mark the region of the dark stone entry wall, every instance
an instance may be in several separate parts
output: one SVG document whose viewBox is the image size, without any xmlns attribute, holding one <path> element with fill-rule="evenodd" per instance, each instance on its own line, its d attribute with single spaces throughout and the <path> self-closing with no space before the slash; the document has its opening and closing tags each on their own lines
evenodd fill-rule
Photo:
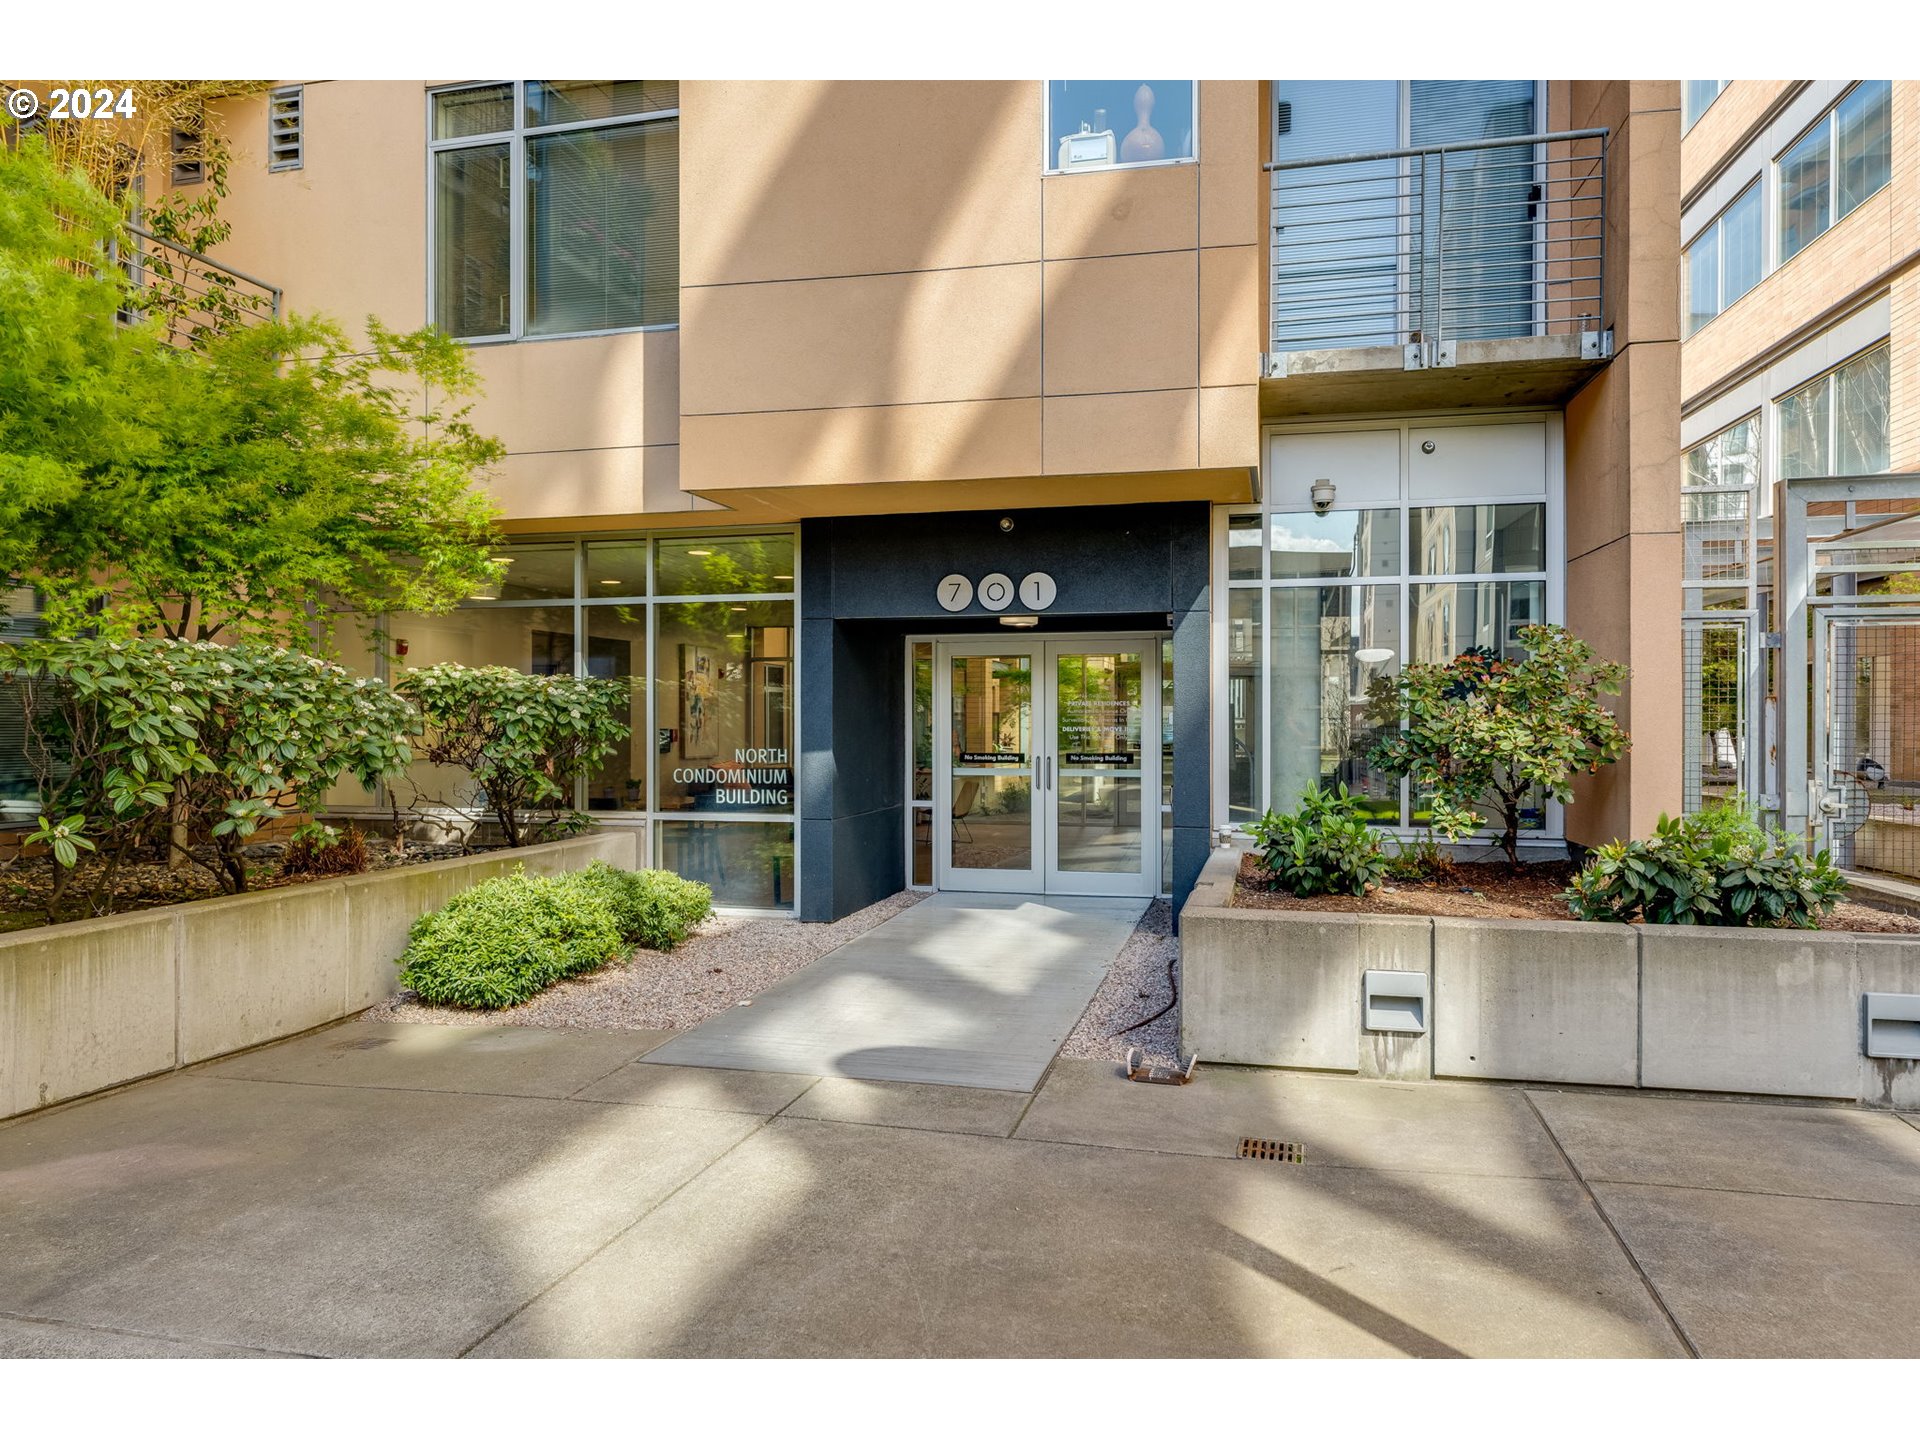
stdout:
<svg viewBox="0 0 1920 1440">
<path fill-rule="evenodd" d="M 997 570 L 1015 579 L 1040 570 L 1055 578 L 1059 594 L 1036 630 L 1004 632 L 1023 635 L 1172 630 L 1174 663 L 1173 881 L 1176 906 L 1191 888 L 1209 849 L 1209 507 L 1202 503 L 830 518 L 802 522 L 800 565 L 800 918 L 819 922 L 839 918 L 905 886 L 906 781 L 905 638 L 908 634 L 997 633 L 998 615 L 977 604 L 952 615 L 936 602 L 937 581 L 951 572 L 978 579 Z"/>
</svg>

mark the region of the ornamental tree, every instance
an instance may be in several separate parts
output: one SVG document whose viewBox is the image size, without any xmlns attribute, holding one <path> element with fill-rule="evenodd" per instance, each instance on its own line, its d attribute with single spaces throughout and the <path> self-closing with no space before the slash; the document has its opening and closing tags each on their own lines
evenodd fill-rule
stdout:
<svg viewBox="0 0 1920 1440">
<path fill-rule="evenodd" d="M 409 671 L 395 687 L 416 706 L 424 722 L 423 759 L 465 771 L 479 790 L 477 809 L 493 812 L 508 846 L 528 845 L 577 827 L 584 819 L 571 806 L 573 780 L 599 766 L 630 734 L 631 726 L 621 716 L 631 701 L 626 681 L 564 675 L 532 676 L 503 666 L 473 667 L 443 664 Z"/>
<path fill-rule="evenodd" d="M 1374 744 L 1371 762 L 1391 774 L 1410 776 L 1418 792 L 1431 795 L 1432 827 L 1451 841 L 1494 823 L 1500 830 L 1500 846 L 1517 869 L 1521 805 L 1537 787 L 1561 803 L 1571 803 L 1573 778 L 1615 761 L 1627 750 L 1630 739 L 1600 698 L 1619 693 L 1629 673 L 1624 666 L 1597 658 L 1592 648 L 1560 626 L 1529 625 L 1517 632 L 1524 659 L 1504 659 L 1484 648 L 1469 649 L 1445 665 L 1415 664 L 1382 683 L 1374 698 L 1373 723 L 1400 727 Z"/>
<path fill-rule="evenodd" d="M 477 387 L 465 348 L 432 327 L 402 335 L 369 318 L 363 342 L 321 318 L 259 319 L 194 331 L 187 344 L 168 330 L 166 289 L 137 285 L 105 254 L 130 243 L 123 212 L 31 137 L 0 156 L 0 588 L 30 584 L 42 593 L 49 632 L 204 639 L 248 638 L 306 648 L 325 637 L 337 612 L 442 611 L 495 577 L 496 505 L 473 485 L 502 448 L 469 425 L 465 400 Z"/>
<path fill-rule="evenodd" d="M 318 658 L 259 644 L 89 638 L 31 641 L 0 649 L 0 667 L 15 673 L 28 732 L 25 748 L 42 808 L 41 835 L 57 862 L 49 919 L 58 919 L 84 851 L 96 856 L 84 909 L 103 914 L 112 908 L 114 872 L 127 860 L 165 845 L 208 869 L 230 894 L 248 888 L 245 846 L 267 820 L 297 811 L 348 773 L 369 787 L 405 769 L 417 724 L 408 706 L 383 684 Z M 295 834 L 331 833 L 311 821 Z"/>
</svg>

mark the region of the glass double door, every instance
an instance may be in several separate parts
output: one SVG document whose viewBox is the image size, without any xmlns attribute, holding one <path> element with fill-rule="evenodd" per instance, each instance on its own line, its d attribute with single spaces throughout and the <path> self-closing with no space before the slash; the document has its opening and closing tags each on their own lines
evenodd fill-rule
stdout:
<svg viewBox="0 0 1920 1440">
<path fill-rule="evenodd" d="M 1160 642 L 1152 636 L 1080 639 L 944 641 L 936 647 L 934 835 L 935 882 L 942 889 L 1036 893 L 1149 896 L 1159 893 L 1161 828 Z"/>
</svg>

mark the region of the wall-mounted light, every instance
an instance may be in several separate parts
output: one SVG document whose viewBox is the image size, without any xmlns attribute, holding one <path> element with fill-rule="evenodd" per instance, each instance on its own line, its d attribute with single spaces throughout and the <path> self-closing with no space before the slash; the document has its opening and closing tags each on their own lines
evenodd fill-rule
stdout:
<svg viewBox="0 0 1920 1440">
<path fill-rule="evenodd" d="M 1395 656 L 1395 651 L 1388 648 L 1371 647 L 1359 649 L 1355 653 L 1355 659 L 1363 664 L 1374 665 L 1390 662 Z"/>
<path fill-rule="evenodd" d="M 1011 533 L 1015 527 L 1015 522 L 1011 516 L 1003 516 L 998 523 L 1002 533 Z"/>
<path fill-rule="evenodd" d="M 1034 615 L 1002 615 L 999 619 L 999 623 L 1006 627 L 1026 629 L 1036 628 L 1039 622 L 1039 617 Z"/>
<path fill-rule="evenodd" d="M 1336 488 L 1333 482 L 1326 478 L 1316 478 L 1310 488 L 1310 497 L 1313 509 L 1316 514 L 1327 514 L 1331 509 L 1335 501 Z"/>
</svg>

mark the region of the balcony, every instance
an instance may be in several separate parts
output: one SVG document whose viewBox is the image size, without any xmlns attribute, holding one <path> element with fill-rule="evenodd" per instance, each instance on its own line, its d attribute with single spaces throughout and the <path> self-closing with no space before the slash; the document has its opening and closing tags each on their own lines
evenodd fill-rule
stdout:
<svg viewBox="0 0 1920 1440">
<path fill-rule="evenodd" d="M 158 315 L 170 343 L 191 346 L 220 331 L 279 318 L 282 307 L 282 289 L 134 225 L 129 225 L 125 240 L 116 244 L 113 257 L 138 292 L 121 316 L 127 322 Z"/>
<path fill-rule="evenodd" d="M 1465 406 L 1558 404 L 1612 357 L 1612 332 L 1604 328 L 1607 129 L 1588 129 L 1271 164 L 1271 344 L 1262 361 L 1261 401 L 1263 417 Z"/>
</svg>

